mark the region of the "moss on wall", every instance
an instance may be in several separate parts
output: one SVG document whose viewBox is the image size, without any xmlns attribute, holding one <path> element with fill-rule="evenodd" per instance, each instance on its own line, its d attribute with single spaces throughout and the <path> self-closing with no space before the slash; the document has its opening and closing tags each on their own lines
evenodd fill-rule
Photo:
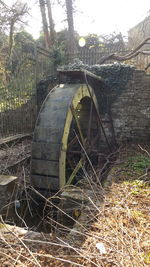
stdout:
<svg viewBox="0 0 150 267">
<path fill-rule="evenodd" d="M 133 75 L 134 67 L 133 67 L 129 65 L 119 63 L 103 65 L 91 65 L 93 66 L 86 65 L 79 61 L 78 62 L 64 66 L 63 67 L 64 70 L 82 70 L 84 69 L 89 71 L 93 73 L 98 76 L 102 77 L 103 81 L 101 84 L 100 88 L 95 88 L 95 92 L 99 103 L 100 109 L 101 114 L 107 113 L 111 105 L 122 92 L 125 88 L 129 80 L 131 80 Z"/>
</svg>

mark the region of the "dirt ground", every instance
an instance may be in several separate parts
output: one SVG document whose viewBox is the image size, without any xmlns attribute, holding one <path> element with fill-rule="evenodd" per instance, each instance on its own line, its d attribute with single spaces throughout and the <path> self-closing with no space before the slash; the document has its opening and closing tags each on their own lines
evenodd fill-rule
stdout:
<svg viewBox="0 0 150 267">
<path fill-rule="evenodd" d="M 0 226 L 0 267 L 14 267 L 27 266 L 31 267 L 38 266 L 42 267 L 57 266 L 96 266 L 111 267 L 115 266 L 124 267 L 137 267 L 150 266 L 150 184 L 150 146 L 134 144 L 135 145 L 124 146 L 120 149 L 119 156 L 111 170 L 104 185 L 104 200 L 102 205 L 98 206 L 96 201 L 91 199 L 93 207 L 93 213 L 90 209 L 88 216 L 82 226 L 81 231 L 76 233 L 79 237 L 78 241 L 71 242 L 66 235 L 61 235 L 56 230 L 48 234 L 33 234 L 29 232 L 26 236 L 23 232 L 17 232 L 14 228 L 9 229 L 2 224 Z M 102 197 L 97 189 L 96 194 L 97 199 Z M 75 232 L 78 230 L 71 229 Z"/>
</svg>

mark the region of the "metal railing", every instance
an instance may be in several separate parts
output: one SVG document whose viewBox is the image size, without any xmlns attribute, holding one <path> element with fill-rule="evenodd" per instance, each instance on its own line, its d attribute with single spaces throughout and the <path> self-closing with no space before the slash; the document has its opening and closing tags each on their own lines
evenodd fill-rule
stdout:
<svg viewBox="0 0 150 267">
<path fill-rule="evenodd" d="M 23 53 L 19 59 L 15 58 L 17 63 L 15 67 L 15 71 L 12 69 L 11 73 L 8 73 L 4 83 L 0 82 L 0 138 L 3 137 L 20 133 L 31 133 L 33 130 L 35 122 L 37 115 L 36 90 L 36 86 L 39 81 L 48 75 L 53 74 L 53 67 L 52 60 L 50 56 L 48 51 L 43 52 L 41 48 L 36 47 L 31 52 Z"/>
<path fill-rule="evenodd" d="M 30 133 L 33 131 L 37 114 L 37 86 L 38 82 L 45 78 L 49 76 L 56 76 L 57 65 L 54 61 L 54 57 L 50 53 L 50 52 L 44 49 L 39 47 L 35 47 L 31 52 L 23 53 L 19 59 L 16 59 L 17 63 L 15 71 L 12 71 L 10 76 L 9 72 L 3 84 L 0 79 L 0 138 L 3 137 L 20 133 Z M 124 55 L 130 51 L 115 50 L 115 51 L 110 50 L 104 51 L 100 48 L 80 48 L 71 54 L 65 54 L 64 61 L 65 64 L 72 63 L 76 58 L 80 60 L 85 64 L 92 65 L 97 63 L 99 59 L 103 57 L 108 55 L 113 52 L 119 53 L 120 55 Z M 123 62 L 126 64 L 131 64 L 140 69 L 145 69 L 150 61 L 150 56 L 138 55 L 138 56 L 128 61 Z M 110 60 L 105 63 L 111 63 L 114 61 Z"/>
<path fill-rule="evenodd" d="M 123 56 L 127 54 L 132 51 L 126 50 L 121 50 L 121 48 L 117 46 L 115 50 L 109 49 L 102 50 L 102 48 L 101 47 L 97 47 L 89 48 L 83 47 L 85 48 L 79 48 L 70 54 L 66 53 L 66 59 L 67 63 L 71 63 L 75 62 L 75 58 L 76 59 L 82 60 L 83 64 L 93 65 L 98 63 L 101 58 L 106 57 L 113 53 L 115 53 L 121 56 L 122 55 Z M 139 69 L 145 69 L 150 62 L 150 56 L 141 54 L 140 54 L 135 57 L 129 60 L 122 62 L 126 64 L 132 65 Z M 114 63 L 114 60 L 110 60 L 110 59 L 106 61 L 105 64 Z M 148 71 L 149 72 L 150 72 L 149 68 Z"/>
</svg>

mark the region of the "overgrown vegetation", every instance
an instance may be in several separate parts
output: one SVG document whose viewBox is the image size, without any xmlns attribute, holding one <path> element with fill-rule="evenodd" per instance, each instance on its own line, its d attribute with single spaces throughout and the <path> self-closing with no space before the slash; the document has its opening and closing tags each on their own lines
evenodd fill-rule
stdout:
<svg viewBox="0 0 150 267">
<path fill-rule="evenodd" d="M 105 190 L 99 187 L 88 174 L 86 178 L 89 184 L 87 182 L 87 195 L 84 188 L 80 188 L 80 197 L 82 195 L 85 202 L 81 204 L 81 216 L 76 220 L 74 216 L 76 224 L 69 234 L 69 227 L 63 226 L 59 221 L 55 221 L 50 215 L 41 217 L 40 223 L 51 224 L 53 229 L 51 234 L 44 234 L 27 231 L 21 229 L 17 230 L 14 226 L 10 227 L 4 225 L 0 225 L 1 235 L 1 248 L 0 252 L 1 262 L 1 267 L 6 265 L 9 267 L 13 264 L 17 266 L 28 266 L 32 267 L 37 266 L 41 267 L 58 266 L 85 266 L 110 267 L 114 266 L 121 267 L 128 267 L 132 266 L 137 267 L 146 267 L 150 265 L 149 220 L 150 186 L 148 173 L 146 180 L 138 179 L 138 175 L 145 173 L 145 168 L 149 168 L 149 156 L 136 145 L 120 148 L 118 160 L 112 169 L 109 174 L 109 180 L 111 176 L 111 186 L 105 186 Z M 51 205 L 51 199 L 47 199 L 47 207 Z M 132 177 L 125 176 L 126 172 L 132 173 Z M 149 148 L 145 146 L 145 151 L 149 152 Z"/>
<path fill-rule="evenodd" d="M 125 88 L 127 84 L 132 77 L 134 71 L 134 67 L 126 64 L 117 63 L 115 64 L 107 64 L 101 65 L 97 64 L 93 65 L 84 64 L 82 61 L 78 60 L 75 63 L 64 66 L 62 66 L 62 69 L 67 70 L 87 70 L 99 76 L 103 79 L 102 82 L 102 86 L 99 88 L 95 88 L 94 90 L 99 103 L 100 109 L 101 114 L 106 114 L 104 113 L 109 112 L 109 109 L 111 105 L 123 91 Z M 106 91 L 103 95 L 102 90 Z"/>
<path fill-rule="evenodd" d="M 141 175 L 145 173 L 150 166 L 150 157 L 143 155 L 138 155 L 130 157 L 129 156 L 127 164 L 124 166 L 127 167 L 129 168 L 129 170 L 133 171 L 138 174 Z"/>
</svg>

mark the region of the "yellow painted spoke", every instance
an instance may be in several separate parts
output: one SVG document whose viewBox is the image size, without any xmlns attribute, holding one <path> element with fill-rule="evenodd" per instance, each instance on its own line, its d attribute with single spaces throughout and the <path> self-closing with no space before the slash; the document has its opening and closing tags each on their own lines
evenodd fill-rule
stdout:
<svg viewBox="0 0 150 267">
<path fill-rule="evenodd" d="M 67 182 L 67 184 L 71 184 L 72 181 L 79 170 L 82 166 L 83 162 L 83 158 L 82 157 L 74 169 Z"/>
<path fill-rule="evenodd" d="M 85 143 L 81 128 L 77 117 L 73 106 L 71 106 L 71 111 L 76 123 L 80 136 L 82 143 L 84 146 L 85 148 Z"/>
</svg>

